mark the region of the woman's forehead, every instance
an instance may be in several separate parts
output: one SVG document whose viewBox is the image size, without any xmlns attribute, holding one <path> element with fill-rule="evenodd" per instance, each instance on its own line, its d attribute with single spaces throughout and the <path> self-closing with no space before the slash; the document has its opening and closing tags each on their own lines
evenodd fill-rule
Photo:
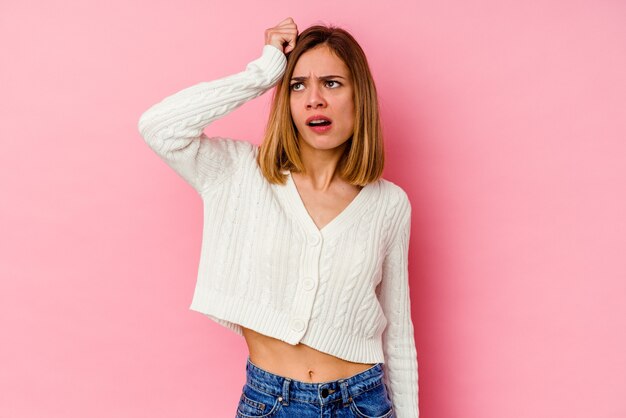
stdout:
<svg viewBox="0 0 626 418">
<path fill-rule="evenodd" d="M 307 77 L 311 75 L 319 77 L 333 75 L 349 76 L 349 70 L 345 63 L 328 47 L 324 45 L 316 47 L 305 52 L 300 56 L 294 68 L 293 77 Z"/>
</svg>

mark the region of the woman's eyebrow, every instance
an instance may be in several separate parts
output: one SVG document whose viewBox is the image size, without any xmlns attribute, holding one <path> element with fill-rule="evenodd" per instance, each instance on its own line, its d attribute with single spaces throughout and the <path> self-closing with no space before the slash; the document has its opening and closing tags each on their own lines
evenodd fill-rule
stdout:
<svg viewBox="0 0 626 418">
<path fill-rule="evenodd" d="M 325 80 L 333 78 L 340 78 L 345 79 L 345 77 L 338 75 L 328 75 L 324 76 L 320 76 L 319 79 L 321 80 Z M 292 77 L 291 80 L 294 81 L 304 81 L 308 79 L 310 77 L 301 76 L 297 76 L 299 77 Z"/>
</svg>

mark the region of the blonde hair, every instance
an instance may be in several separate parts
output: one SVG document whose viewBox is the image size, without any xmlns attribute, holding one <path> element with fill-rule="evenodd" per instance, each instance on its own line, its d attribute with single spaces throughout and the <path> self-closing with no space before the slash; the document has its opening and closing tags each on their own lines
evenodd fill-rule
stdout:
<svg viewBox="0 0 626 418">
<path fill-rule="evenodd" d="M 286 176 L 281 170 L 303 171 L 304 167 L 300 155 L 296 128 L 292 118 L 290 107 L 290 81 L 297 62 L 301 55 L 307 51 L 322 45 L 326 46 L 346 64 L 351 74 L 354 87 L 355 122 L 353 134 L 350 138 L 338 166 L 340 177 L 351 184 L 362 186 L 375 181 L 381 177 L 384 166 L 384 149 L 376 89 L 364 52 L 354 38 L 346 30 L 337 27 L 317 25 L 308 28 L 298 35 L 295 48 L 287 54 L 287 67 L 273 94 L 271 109 L 263 140 L 257 156 L 257 162 L 264 176 L 270 183 L 285 184 Z"/>
</svg>

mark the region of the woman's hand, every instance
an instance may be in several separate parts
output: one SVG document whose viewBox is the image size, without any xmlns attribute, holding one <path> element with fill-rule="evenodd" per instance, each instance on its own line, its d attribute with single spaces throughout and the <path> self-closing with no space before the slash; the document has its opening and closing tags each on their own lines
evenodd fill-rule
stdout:
<svg viewBox="0 0 626 418">
<path fill-rule="evenodd" d="M 265 44 L 274 46 L 278 49 L 286 54 L 294 49 L 298 32 L 296 24 L 291 17 L 285 19 L 272 28 L 266 29 L 265 34 Z"/>
</svg>

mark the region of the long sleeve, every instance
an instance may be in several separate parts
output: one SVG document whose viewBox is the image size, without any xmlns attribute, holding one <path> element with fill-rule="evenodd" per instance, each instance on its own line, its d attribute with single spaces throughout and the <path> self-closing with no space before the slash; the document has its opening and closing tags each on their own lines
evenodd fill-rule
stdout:
<svg viewBox="0 0 626 418">
<path fill-rule="evenodd" d="M 246 141 L 218 137 L 208 138 L 202 130 L 215 120 L 229 113 L 247 101 L 259 96 L 276 84 L 283 74 L 286 66 L 286 58 L 282 51 L 270 45 L 265 45 L 261 56 L 248 64 L 245 71 L 212 81 L 203 82 L 184 89 L 166 98 L 151 107 L 142 114 L 138 123 L 139 132 L 146 142 L 163 160 L 200 193 L 212 186 L 218 184 L 234 170 L 242 155 L 252 150 L 252 144 Z"/>
<path fill-rule="evenodd" d="M 414 338 L 414 330 L 411 318 L 411 309 L 408 270 L 408 251 L 410 234 L 411 212 L 410 203 L 406 195 L 399 205 L 399 216 L 388 251 L 383 263 L 383 275 L 380 292 L 380 299 L 383 310 L 388 322 L 382 337 L 385 356 L 384 368 L 385 372 L 385 382 L 389 388 L 390 396 L 395 409 L 397 418 L 415 418 L 419 417 L 418 400 L 418 374 L 417 353 Z"/>
</svg>

